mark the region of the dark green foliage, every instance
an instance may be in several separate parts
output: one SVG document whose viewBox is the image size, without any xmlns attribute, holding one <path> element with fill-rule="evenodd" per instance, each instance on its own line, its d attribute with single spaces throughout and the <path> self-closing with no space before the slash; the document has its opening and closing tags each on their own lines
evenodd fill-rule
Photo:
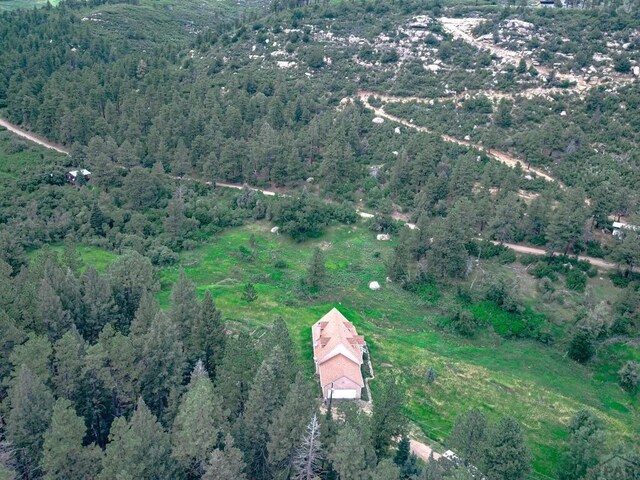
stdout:
<svg viewBox="0 0 640 480">
<path fill-rule="evenodd" d="M 569 450 L 565 455 L 562 461 L 559 471 L 560 480 L 580 480 L 586 478 L 589 471 L 598 464 L 602 445 L 604 441 L 601 422 L 595 414 L 588 410 L 579 410 L 571 419 L 569 426 Z"/>
<path fill-rule="evenodd" d="M 322 250 L 316 248 L 310 261 L 306 276 L 303 283 L 314 293 L 321 289 L 325 281 L 326 275 L 326 270 L 324 256 Z"/>
<path fill-rule="evenodd" d="M 640 363 L 631 360 L 631 361 L 626 362 L 622 368 L 618 373 L 619 377 L 619 382 L 620 386 L 631 393 L 635 393 L 640 387 Z"/>
<path fill-rule="evenodd" d="M 405 391 L 398 381 L 387 377 L 382 384 L 376 396 L 371 419 L 371 431 L 372 443 L 377 456 L 380 458 L 387 455 L 389 447 L 392 443 L 392 439 L 403 433 L 406 425 L 406 418 L 403 413 L 402 409 L 406 399 Z"/>
<path fill-rule="evenodd" d="M 122 417 L 115 418 L 109 436 L 109 441 L 102 463 L 102 470 L 98 478 L 102 480 L 110 480 L 116 478 L 172 478 L 177 473 L 175 463 L 171 457 L 170 438 L 156 418 L 147 407 L 143 400 L 139 400 L 133 415 L 129 421 Z"/>
<path fill-rule="evenodd" d="M 244 287 L 243 286 L 242 298 L 244 301 L 250 303 L 254 301 L 258 298 L 258 295 L 254 285 L 251 283 L 246 283 Z"/>
<path fill-rule="evenodd" d="M 587 363 L 595 354 L 595 348 L 593 336 L 590 332 L 584 329 L 578 329 L 573 336 L 569 345 L 568 354 L 570 358 L 580 363 Z"/>
<path fill-rule="evenodd" d="M 478 409 L 473 409 L 464 414 L 457 417 L 453 428 L 448 440 L 448 446 L 459 455 L 472 465 L 482 465 L 487 444 L 488 423 L 484 415 Z"/>
<path fill-rule="evenodd" d="M 513 480 L 526 479 L 531 469 L 530 462 L 531 456 L 525 444 L 520 425 L 513 418 L 504 417 L 488 430 L 486 438 L 483 467 L 482 471 L 491 479 L 500 480 Z"/>
</svg>

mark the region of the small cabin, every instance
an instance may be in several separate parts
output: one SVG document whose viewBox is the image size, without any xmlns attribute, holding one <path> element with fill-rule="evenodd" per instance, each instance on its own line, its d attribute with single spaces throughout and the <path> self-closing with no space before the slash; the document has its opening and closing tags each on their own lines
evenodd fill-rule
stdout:
<svg viewBox="0 0 640 480">
<path fill-rule="evenodd" d="M 91 172 L 86 169 L 76 169 L 78 170 L 73 170 L 66 173 L 66 178 L 69 184 L 76 184 L 78 177 L 78 175 L 82 175 L 82 176 L 87 183 L 90 180 Z"/>
</svg>

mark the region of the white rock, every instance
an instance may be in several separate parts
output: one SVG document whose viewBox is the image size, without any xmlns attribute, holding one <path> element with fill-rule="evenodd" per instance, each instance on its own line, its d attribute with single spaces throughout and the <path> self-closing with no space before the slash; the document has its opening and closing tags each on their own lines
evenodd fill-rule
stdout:
<svg viewBox="0 0 640 480">
<path fill-rule="evenodd" d="M 396 134 L 400 134 L 401 132 L 400 127 L 396 127 L 394 130 Z"/>
<path fill-rule="evenodd" d="M 373 281 L 369 283 L 369 289 L 374 290 L 378 290 L 381 288 L 379 283 L 377 281 Z"/>
<path fill-rule="evenodd" d="M 567 112 L 566 111 L 562 111 L 560 114 L 560 116 L 564 116 L 563 117 L 567 115 Z"/>
<path fill-rule="evenodd" d="M 639 75 L 640 77 L 640 66 L 634 66 L 632 70 L 634 76 L 638 77 Z"/>
<path fill-rule="evenodd" d="M 280 233 L 279 232 L 279 228 L 280 227 L 276 226 L 272 228 L 271 228 L 270 232 L 276 234 Z"/>
<path fill-rule="evenodd" d="M 380 124 L 384 123 L 384 118 L 380 117 L 376 117 L 371 121 L 376 124 Z"/>
<path fill-rule="evenodd" d="M 465 139 L 463 140 L 470 141 L 470 136 L 468 135 L 467 135 L 463 138 Z"/>
<path fill-rule="evenodd" d="M 378 234 L 376 238 L 377 238 L 378 241 L 388 241 L 391 239 L 390 235 L 386 234 Z"/>
</svg>

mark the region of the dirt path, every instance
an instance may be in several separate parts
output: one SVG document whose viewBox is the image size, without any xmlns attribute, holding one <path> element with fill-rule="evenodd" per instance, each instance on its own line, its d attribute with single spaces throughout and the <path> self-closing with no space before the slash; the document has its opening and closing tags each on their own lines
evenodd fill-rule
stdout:
<svg viewBox="0 0 640 480">
<path fill-rule="evenodd" d="M 394 115 L 386 112 L 383 107 L 374 107 L 369 103 L 368 98 L 372 92 L 360 91 L 358 96 L 366 108 L 372 110 L 376 116 L 384 118 L 418 131 L 430 134 L 438 135 L 445 141 L 469 147 L 481 151 L 486 152 L 488 156 L 514 169 L 519 164 L 524 172 L 532 173 L 550 182 L 556 182 L 561 188 L 565 188 L 561 183 L 551 176 L 540 169 L 529 167 L 519 159 L 503 152 L 492 149 L 487 149 L 482 145 L 459 139 L 447 134 L 441 134 L 425 127 L 418 126 L 408 121 Z M 394 97 L 381 94 L 374 95 L 383 101 L 393 102 Z"/>
<path fill-rule="evenodd" d="M 503 243 L 502 245 L 517 252 L 542 256 L 548 253 L 543 249 L 508 243 Z M 597 267 L 605 269 L 616 269 L 617 265 L 614 263 L 605 261 L 605 260 L 593 257 L 579 255 L 578 260 L 585 261 Z M 554 252 L 553 256 L 560 256 L 561 254 L 557 252 Z M 499 246 L 500 242 L 492 241 L 495 244 Z"/>
<path fill-rule="evenodd" d="M 423 443 L 413 439 L 410 439 L 410 451 L 422 460 L 426 462 L 430 460 L 432 453 L 433 455 L 433 459 L 437 460 L 442 457 L 440 454 L 432 450 L 432 448 Z"/>
<path fill-rule="evenodd" d="M 67 155 L 69 155 L 69 151 L 61 146 L 48 141 L 32 133 L 18 127 L 6 121 L 7 120 L 0 119 L 0 126 L 17 135 L 45 147 Z"/>
</svg>

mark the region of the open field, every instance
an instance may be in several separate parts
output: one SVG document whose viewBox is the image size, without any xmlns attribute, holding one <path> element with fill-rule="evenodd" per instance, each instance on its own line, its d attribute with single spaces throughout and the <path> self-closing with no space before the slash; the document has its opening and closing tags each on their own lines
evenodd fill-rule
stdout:
<svg viewBox="0 0 640 480">
<path fill-rule="evenodd" d="M 55 6 L 61 1 L 59 0 L 0 0 L 0 11 L 11 10 L 22 8 L 28 8 L 39 7 L 44 6 L 48 2 Z"/>
<path fill-rule="evenodd" d="M 26 175 L 33 172 L 36 167 L 45 164 L 56 164 L 66 159 L 66 155 L 59 153 L 34 145 L 29 141 L 16 136 L 0 127 L 0 179 L 9 180 L 16 180 L 22 175 Z"/>
<path fill-rule="evenodd" d="M 443 305 L 458 301 L 451 288 L 429 287 L 420 296 L 406 292 L 396 285 L 385 283 L 384 257 L 389 254 L 393 243 L 376 242 L 374 235 L 363 226 L 333 228 L 320 240 L 297 244 L 285 237 L 272 235 L 267 224 L 257 224 L 228 231 L 201 247 L 181 255 L 180 262 L 201 293 L 210 290 L 227 321 L 239 324 L 260 335 L 260 327 L 280 315 L 285 319 L 298 346 L 307 371 L 312 374 L 310 326 L 332 306 L 338 307 L 367 338 L 376 372 L 392 371 L 408 385 L 410 396 L 406 411 L 413 424 L 431 439 L 441 441 L 445 439 L 457 414 L 478 406 L 494 418 L 499 413 L 514 415 L 525 426 L 529 443 L 535 458 L 534 467 L 538 473 L 553 474 L 566 435 L 564 426 L 574 411 L 585 406 L 597 410 L 615 439 L 628 438 L 640 427 L 639 400 L 623 392 L 614 382 L 621 360 L 638 356 L 638 349 L 627 345 L 611 345 L 602 350 L 594 368 L 581 366 L 565 358 L 563 348 L 549 346 L 530 340 L 507 340 L 486 329 L 474 339 L 468 340 L 442 330 L 436 325 Z M 318 298 L 304 298 L 298 285 L 315 246 L 324 248 L 329 275 L 327 286 Z M 495 325 L 516 320 L 486 301 L 466 308 Z M 169 305 L 170 289 L 178 274 L 179 266 L 160 271 L 161 289 L 158 296 L 164 308 Z M 84 247 L 80 252 L 85 262 L 96 263 L 103 268 L 114 255 Z M 559 322 L 570 321 L 569 306 L 548 308 L 544 305 L 538 316 L 551 316 Z M 252 233 L 257 239 L 257 258 L 252 261 L 241 260 L 237 247 L 248 246 Z M 251 304 L 241 300 L 242 288 L 247 281 L 254 282 L 259 298 Z M 490 274 L 500 271 L 512 276 L 520 275 L 518 265 L 504 267 L 487 263 L 483 268 Z M 596 279 L 599 300 L 616 293 L 610 281 Z M 526 303 L 539 306 L 534 300 L 525 276 L 521 288 Z M 436 383 L 428 387 L 424 379 L 429 365 L 439 374 Z M 370 291 L 367 284 L 374 279 L 384 285 L 380 291 Z M 276 268 L 277 260 L 286 262 L 286 268 Z M 554 331 L 562 331 L 562 324 L 555 324 Z"/>
</svg>

